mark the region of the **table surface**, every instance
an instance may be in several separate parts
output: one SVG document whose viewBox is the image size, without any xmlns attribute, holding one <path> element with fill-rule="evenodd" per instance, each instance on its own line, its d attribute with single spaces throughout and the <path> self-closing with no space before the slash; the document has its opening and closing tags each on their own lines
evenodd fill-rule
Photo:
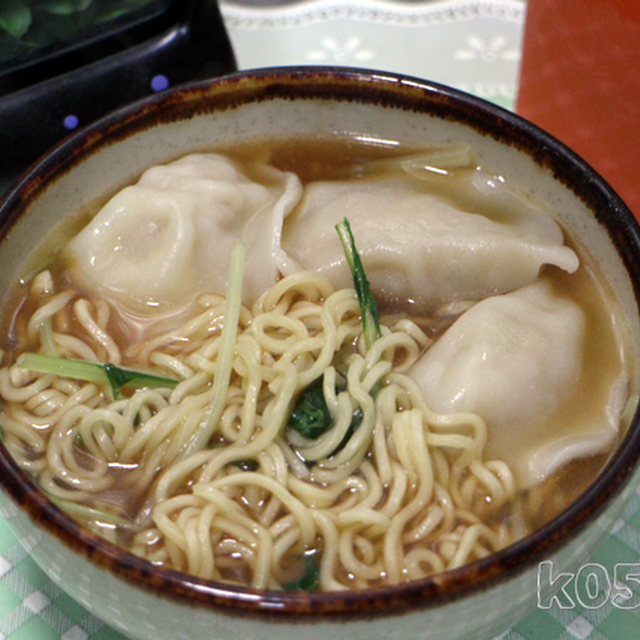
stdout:
<svg viewBox="0 0 640 640">
<path fill-rule="evenodd" d="M 456 0 L 385 2 L 374 0 L 310 0 L 298 3 L 292 0 L 221 0 L 220 4 L 241 69 L 296 64 L 334 64 L 381 69 L 426 78 L 462 89 L 512 110 L 515 103 L 525 10 L 524 0 Z M 45 576 L 14 536 L 5 516 L 0 512 L 0 640 L 125 640 L 122 636 L 83 609 Z M 537 607 L 537 584 L 531 584 L 531 608 L 527 616 L 499 635 L 500 640 L 633 640 L 640 638 L 640 607 L 619 610 L 605 594 L 593 609 L 576 599 L 552 602 L 549 608 Z M 640 487 L 600 548 L 594 550 L 591 562 L 614 580 L 618 564 L 640 564 Z"/>
</svg>

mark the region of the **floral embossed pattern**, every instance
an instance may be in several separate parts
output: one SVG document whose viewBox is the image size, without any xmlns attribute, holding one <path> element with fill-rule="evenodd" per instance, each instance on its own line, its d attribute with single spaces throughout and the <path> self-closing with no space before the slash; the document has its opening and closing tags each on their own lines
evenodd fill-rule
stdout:
<svg viewBox="0 0 640 640">
<path fill-rule="evenodd" d="M 313 0 L 305 2 L 270 3 L 241 0 L 221 0 L 220 5 L 241 69 L 294 64 L 335 65 L 373 68 L 416 76 L 456 87 L 510 108 L 514 105 L 519 66 L 525 3 L 521 0 L 451 0 L 443 2 L 392 2 L 381 0 Z"/>
</svg>

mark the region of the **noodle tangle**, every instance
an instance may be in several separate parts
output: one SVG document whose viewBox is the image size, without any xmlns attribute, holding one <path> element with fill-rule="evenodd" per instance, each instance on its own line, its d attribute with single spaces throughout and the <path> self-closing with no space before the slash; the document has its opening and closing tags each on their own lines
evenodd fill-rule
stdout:
<svg viewBox="0 0 640 640">
<path fill-rule="evenodd" d="M 411 320 L 382 323 L 380 338 L 365 351 L 358 300 L 353 289 L 335 290 L 325 277 L 305 271 L 284 278 L 262 294 L 252 308 L 239 307 L 226 381 L 216 392 L 216 376 L 223 375 L 225 298 L 203 294 L 179 328 L 153 336 L 123 353 L 114 337 L 118 310 L 69 290 L 54 292 L 55 280 L 45 271 L 32 289 L 38 308 L 24 324 L 23 349 L 68 358 L 108 361 L 173 376 L 180 382 L 173 388 L 141 388 L 116 398 L 108 387 L 29 371 L 16 362 L 5 362 L 0 372 L 3 439 L 19 465 L 34 477 L 55 502 L 96 531 L 147 560 L 203 578 L 243 584 L 258 589 L 283 589 L 298 576 L 307 558 L 317 561 L 320 590 L 360 589 L 414 580 L 473 561 L 509 544 L 517 536 L 504 517 L 518 491 L 507 464 L 482 458 L 487 435 L 484 422 L 474 414 L 438 415 L 428 409 L 421 390 L 405 373 L 430 343 L 430 338 Z M 332 421 L 331 429 L 316 439 L 305 438 L 286 426 L 298 394 L 319 379 Z M 203 447 L 192 446 L 213 402 L 217 408 L 215 421 Z M 362 419 L 354 431 L 350 426 L 356 410 Z"/>
</svg>

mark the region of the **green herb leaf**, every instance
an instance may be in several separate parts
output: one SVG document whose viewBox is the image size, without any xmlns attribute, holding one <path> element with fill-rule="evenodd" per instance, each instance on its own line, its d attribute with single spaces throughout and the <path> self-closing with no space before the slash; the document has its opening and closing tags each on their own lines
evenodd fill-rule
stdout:
<svg viewBox="0 0 640 640">
<path fill-rule="evenodd" d="M 92 382 L 98 384 L 108 383 L 111 387 L 115 398 L 119 395 L 121 388 L 125 386 L 138 388 L 147 386 L 154 387 L 173 387 L 179 382 L 175 379 L 163 377 L 148 373 L 119 367 L 110 363 L 103 364 L 31 353 L 26 355 L 20 364 L 22 368 L 42 373 Z"/>
<path fill-rule="evenodd" d="M 304 566 L 303 571 L 300 577 L 284 585 L 284 590 L 289 591 L 299 591 L 310 592 L 317 591 L 320 585 L 320 569 L 315 555 L 304 555 Z"/>
<path fill-rule="evenodd" d="M 110 363 L 101 364 L 101 366 L 116 396 L 122 387 L 128 386 L 133 388 L 174 386 L 179 382 L 175 379 L 163 377 L 148 373 L 119 367 Z"/>
<path fill-rule="evenodd" d="M 311 439 L 316 439 L 330 429 L 332 422 L 332 418 L 325 400 L 323 390 L 323 379 L 319 378 L 304 389 L 300 394 L 289 418 L 288 427 L 293 429 L 306 438 Z"/>
<path fill-rule="evenodd" d="M 362 264 L 348 220 L 346 218 L 336 226 L 352 276 L 361 311 L 364 339 L 368 350 L 381 335 L 378 309 Z M 287 426 L 308 439 L 317 439 L 332 427 L 332 419 L 323 394 L 323 379 L 319 378 L 301 392 L 290 415 Z M 344 448 L 363 420 L 363 411 L 358 407 L 354 412 L 351 422 L 343 439 L 331 455 L 334 455 Z M 370 390 L 373 397 L 378 393 L 379 382 Z"/>
<path fill-rule="evenodd" d="M 371 292 L 370 285 L 365 273 L 348 220 L 344 217 L 344 221 L 335 226 L 340 238 L 348 265 L 351 271 L 355 290 L 360 304 L 365 342 L 368 350 L 381 335 L 377 304 Z"/>
<path fill-rule="evenodd" d="M 0 25 L 7 33 L 16 38 L 20 38 L 28 31 L 32 21 L 31 9 L 19 0 L 4 0 L 0 9 Z"/>
<path fill-rule="evenodd" d="M 293 429 L 308 439 L 316 439 L 329 430 L 333 424 L 331 416 L 323 394 L 322 377 L 312 383 L 301 392 L 290 416 L 287 426 Z M 334 455 L 343 449 L 363 421 L 363 412 L 358 406 L 354 411 L 351 422 L 342 440 L 330 455 Z"/>
<path fill-rule="evenodd" d="M 242 305 L 242 295 L 245 255 L 245 246 L 243 242 L 237 240 L 232 247 L 229 265 L 227 292 L 224 311 L 224 321 L 220 339 L 220 345 L 216 365 L 216 372 L 205 411 L 201 420 L 190 439 L 180 453 L 180 460 L 206 447 L 222 415 L 226 403 L 227 393 L 233 367 L 239 323 Z"/>
</svg>

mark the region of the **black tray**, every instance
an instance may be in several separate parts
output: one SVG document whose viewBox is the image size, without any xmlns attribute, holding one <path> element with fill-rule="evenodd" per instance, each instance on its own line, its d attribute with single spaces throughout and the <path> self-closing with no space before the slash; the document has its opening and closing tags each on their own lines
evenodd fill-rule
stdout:
<svg viewBox="0 0 640 640">
<path fill-rule="evenodd" d="M 191 80 L 218 76 L 236 70 L 235 58 L 216 0 L 177 0 L 155 3 L 162 6 L 155 13 L 123 22 L 101 32 L 89 33 L 86 40 L 54 44 L 43 48 L 40 54 L 7 69 L 0 68 L 0 183 L 6 183 L 53 145 L 72 131 L 93 121 L 118 107 L 157 91 Z"/>
</svg>

